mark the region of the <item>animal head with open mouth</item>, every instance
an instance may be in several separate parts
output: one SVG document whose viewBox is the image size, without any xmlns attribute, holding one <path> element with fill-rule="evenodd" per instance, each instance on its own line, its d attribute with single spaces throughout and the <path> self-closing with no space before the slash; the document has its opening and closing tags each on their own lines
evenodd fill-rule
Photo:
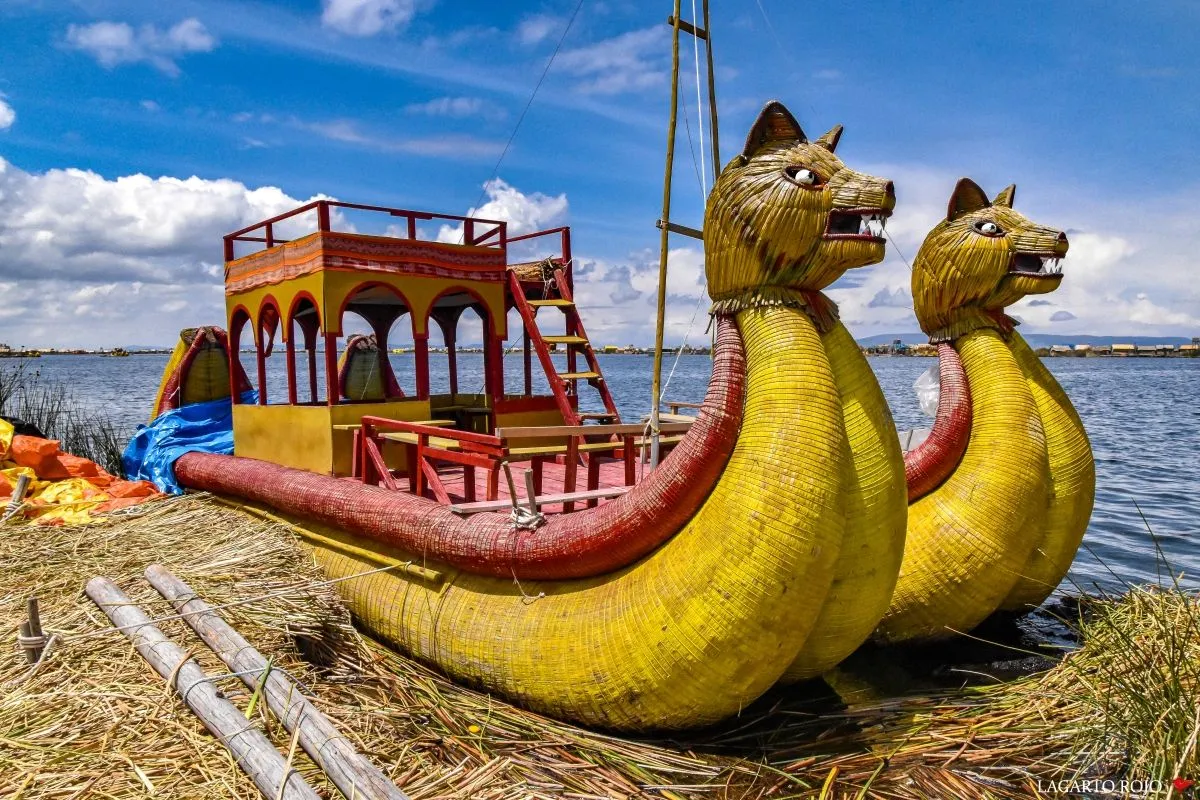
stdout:
<svg viewBox="0 0 1200 800">
<path fill-rule="evenodd" d="M 710 296 L 716 301 L 750 295 L 768 287 L 816 292 L 829 285 L 848 269 L 881 262 L 885 250 L 884 227 L 896 204 L 892 182 L 851 170 L 834 154 L 843 130 L 839 125 L 811 143 L 796 120 L 781 103 L 774 101 L 766 105 L 751 130 L 743 152 L 723 170 L 708 201 L 704 228 L 707 276 Z"/>
<path fill-rule="evenodd" d="M 959 181 L 950 200 L 946 217 L 927 236 L 913 265 L 912 290 L 916 314 L 923 330 L 936 339 L 952 339 L 989 318 L 1000 319 L 1005 308 L 1027 295 L 1053 292 L 1062 282 L 1061 260 L 1066 256 L 1069 244 L 1063 231 L 1034 223 L 1012 208 L 1016 185 L 1009 185 L 990 202 L 982 189 L 967 177 Z"/>
</svg>

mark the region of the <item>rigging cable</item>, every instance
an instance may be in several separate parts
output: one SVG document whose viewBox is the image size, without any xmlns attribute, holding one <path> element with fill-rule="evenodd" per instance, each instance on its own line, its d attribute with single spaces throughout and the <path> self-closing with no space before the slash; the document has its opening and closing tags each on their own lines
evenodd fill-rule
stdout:
<svg viewBox="0 0 1200 800">
<path fill-rule="evenodd" d="M 495 165 L 491 175 L 485 183 L 475 204 L 476 209 L 480 206 L 486 195 L 488 186 L 497 176 L 501 165 L 510 149 L 521 126 L 562 47 L 564 42 L 576 19 L 582 7 L 584 0 L 579 0 L 575 8 L 567 22 L 553 52 L 527 101 Z M 460 235 L 459 243 L 462 244 L 466 225 Z"/>
</svg>

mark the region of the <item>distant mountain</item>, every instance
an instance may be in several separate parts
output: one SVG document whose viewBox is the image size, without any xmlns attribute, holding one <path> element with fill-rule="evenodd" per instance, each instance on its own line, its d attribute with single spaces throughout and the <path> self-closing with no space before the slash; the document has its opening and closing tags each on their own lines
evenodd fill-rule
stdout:
<svg viewBox="0 0 1200 800">
<path fill-rule="evenodd" d="M 1193 339 L 1186 337 L 1162 337 L 1138 335 L 1064 335 L 1029 333 L 1023 333 L 1024 338 L 1034 348 L 1063 345 L 1087 344 L 1092 346 L 1125 343 L 1144 345 L 1166 344 L 1177 345 L 1190 343 Z M 898 339 L 909 345 L 927 342 L 928 338 L 924 333 L 881 334 L 857 339 L 860 346 L 868 347 L 889 344 Z"/>
</svg>

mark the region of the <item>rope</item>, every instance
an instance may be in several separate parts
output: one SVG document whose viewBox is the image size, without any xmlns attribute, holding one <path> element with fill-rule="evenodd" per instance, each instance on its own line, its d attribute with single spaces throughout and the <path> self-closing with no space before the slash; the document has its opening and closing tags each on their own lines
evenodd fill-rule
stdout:
<svg viewBox="0 0 1200 800">
<path fill-rule="evenodd" d="M 883 232 L 897 254 L 911 273 L 912 270 L 912 266 L 890 234 L 884 227 Z"/>
<path fill-rule="evenodd" d="M 579 0 L 561 35 L 556 46 L 523 109 L 495 165 L 490 178 L 486 181 L 474 207 L 479 207 L 486 195 L 487 187 L 497 176 L 501 165 L 507 154 L 530 108 L 560 51 L 568 33 L 572 27 L 582 7 L 584 0 Z M 465 224 L 458 243 L 462 244 L 465 236 Z"/>
</svg>

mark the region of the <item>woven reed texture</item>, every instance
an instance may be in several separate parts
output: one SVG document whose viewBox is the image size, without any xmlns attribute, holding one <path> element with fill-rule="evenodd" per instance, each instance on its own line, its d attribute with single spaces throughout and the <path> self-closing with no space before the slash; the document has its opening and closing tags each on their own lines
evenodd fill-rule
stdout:
<svg viewBox="0 0 1200 800">
<path fill-rule="evenodd" d="M 880 262 L 884 255 L 884 241 L 861 238 L 832 238 L 826 234 L 831 211 L 876 208 L 890 212 L 895 202 L 889 181 L 849 169 L 834 153 L 841 129 L 837 129 L 811 143 L 790 113 L 777 101 L 764 108 L 749 135 L 745 152 L 728 164 L 718 179 L 706 209 L 704 226 L 706 271 L 709 294 L 721 310 L 723 301 L 743 299 L 747 291 L 784 287 L 816 292 L 832 283 L 847 269 Z M 785 170 L 803 167 L 817 174 L 818 184 L 804 188 L 785 176 Z"/>
<path fill-rule="evenodd" d="M 207 401 L 229 396 L 229 346 L 226 332 L 219 326 L 184 329 L 167 365 L 150 418 L 152 420 L 160 414 L 187 404 Z M 237 365 L 239 391 L 246 391 L 252 388 L 241 364 Z"/>
<path fill-rule="evenodd" d="M 886 642 L 943 638 L 972 629 L 994 612 L 1016 583 L 1040 535 L 1046 512 L 1044 499 L 1048 472 L 1045 439 L 1037 406 L 1019 365 L 998 332 L 984 327 L 963 337 L 957 344 L 970 386 L 974 411 L 968 447 L 958 468 L 936 489 L 909 507 L 908 538 L 893 601 L 877 633 Z"/>
<path fill-rule="evenodd" d="M 379 401 L 389 397 L 403 397 L 404 393 L 397 382 L 387 353 L 380 350 L 375 334 L 349 336 L 344 351 L 338 363 L 338 380 L 340 392 L 344 398 L 357 401 L 368 400 Z"/>
<path fill-rule="evenodd" d="M 968 445 L 960 463 L 942 483 L 910 505 L 907 549 L 892 605 L 877 634 L 886 641 L 944 637 L 973 628 L 1001 606 L 1016 607 L 1023 601 L 1043 599 L 1064 574 L 1090 512 L 1094 480 L 1086 438 L 1065 396 L 1013 330 L 1005 306 L 1026 295 L 1054 291 L 1062 275 L 1045 269 L 1045 260 L 1064 257 L 1069 246 L 1062 232 L 1033 222 L 1012 209 L 1016 187 L 1008 187 L 991 202 L 977 184 L 964 177 L 951 195 L 946 218 L 928 234 L 913 265 L 913 295 L 919 322 L 933 340 L 951 336 L 964 368 L 972 413 Z"/>
<path fill-rule="evenodd" d="M 908 504 L 900 489 L 904 480 L 904 463 L 892 415 L 871 368 L 850 333 L 840 324 L 822 336 L 842 403 L 847 443 L 845 488 L 846 528 L 830 591 L 813 630 L 802 651 L 785 674 L 785 683 L 816 677 L 834 667 L 866 641 L 889 607 L 904 551 Z"/>
<path fill-rule="evenodd" d="M 910 504 L 939 486 L 959 464 L 968 444 L 972 418 L 971 396 L 960 356 L 949 343 L 940 343 L 938 347 L 940 391 L 935 421 L 928 437 L 916 448 L 905 454 L 904 459 L 908 499 Z"/>
<path fill-rule="evenodd" d="M 176 474 L 184 485 L 254 500 L 299 517 L 380 541 L 473 573 L 523 579 L 564 579 L 603 574 L 633 563 L 678 531 L 704 502 L 720 476 L 737 440 L 744 404 L 745 362 L 741 338 L 733 319 L 718 318 L 712 378 L 696 423 L 660 466 L 625 495 L 596 508 L 550 517 L 545 525 L 532 532 L 513 529 L 507 514 L 477 514 L 463 519 L 431 500 L 345 480 L 339 480 L 250 459 L 189 452 L 175 463 Z"/>
<path fill-rule="evenodd" d="M 778 680 L 808 637 L 831 581 L 844 526 L 842 408 L 829 365 L 812 322 L 800 311 L 778 307 L 743 312 L 738 318 L 747 350 L 746 404 L 741 437 L 710 498 L 681 531 L 641 561 L 613 575 L 576 581 L 524 582 L 454 573 L 437 588 L 403 575 L 378 574 L 341 584 L 352 610 L 369 632 L 440 668 L 458 680 L 502 694 L 534 710 L 596 726 L 627 730 L 669 729 L 699 726 L 735 714 Z M 343 552 L 317 549 L 316 557 L 332 577 L 364 571 L 371 565 Z"/>
<path fill-rule="evenodd" d="M 1048 502 L 1049 507 L 1039 541 L 1029 561 L 1022 570 L 1022 576 L 1001 605 L 1003 610 L 1024 611 L 1040 605 L 1064 578 L 1074 558 L 1088 525 L 1095 497 L 1095 464 L 1089 440 L 1080 418 L 1063 389 L 1020 335 L 1014 331 L 1008 338 L 1009 347 L 1023 371 L 1033 394 L 1045 432 L 1049 466 Z"/>
<path fill-rule="evenodd" d="M 1061 274 L 1019 274 L 1012 271 L 1014 256 L 1018 254 L 1066 254 L 1066 239 L 1059 230 L 1034 223 L 1011 208 L 1015 189 L 1005 189 L 992 203 L 977 184 L 965 178 L 960 180 L 950 200 L 946 219 L 937 225 L 925 239 L 913 265 L 912 290 L 915 311 L 922 329 L 935 341 L 951 341 L 972 330 L 988 327 L 1004 330 L 1010 321 L 1003 314 L 1004 308 L 1027 295 L 1054 291 L 1061 282 Z M 1001 231 L 1001 235 L 989 236 L 980 233 L 976 225 L 994 223 Z"/>
<path fill-rule="evenodd" d="M 723 170 L 706 208 L 705 229 L 706 269 L 715 312 L 784 307 L 799 309 L 815 323 L 832 369 L 843 410 L 845 534 L 842 554 L 833 569 L 831 593 L 821 608 L 811 636 L 783 679 L 788 682 L 814 677 L 835 665 L 866 640 L 887 608 L 903 552 L 907 506 L 902 488 L 903 460 L 889 410 L 873 374 L 860 351 L 838 319 L 837 306 L 819 291 L 849 269 L 879 262 L 884 256 L 884 239 L 859 231 L 863 217 L 887 216 L 895 205 L 891 181 L 851 170 L 834 153 L 842 131 L 839 125 L 816 141 L 810 143 L 794 117 L 778 102 L 768 103 L 752 127 L 743 153 Z M 853 232 L 840 226 L 841 220 L 852 224 Z"/>
</svg>

